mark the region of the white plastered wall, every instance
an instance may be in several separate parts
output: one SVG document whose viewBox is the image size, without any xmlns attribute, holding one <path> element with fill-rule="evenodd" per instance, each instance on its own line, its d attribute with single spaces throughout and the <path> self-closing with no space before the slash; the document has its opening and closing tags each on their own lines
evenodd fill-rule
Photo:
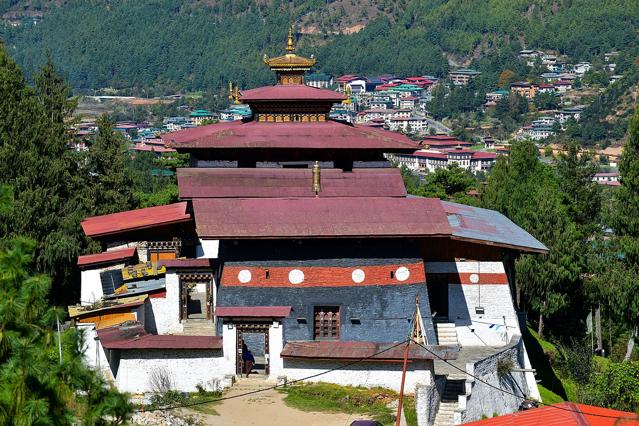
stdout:
<svg viewBox="0 0 639 426">
<path fill-rule="evenodd" d="M 174 388 L 182 392 L 195 392 L 198 384 L 209 390 L 220 390 L 227 386 L 223 370 L 224 358 L 220 350 L 204 350 L 146 349 L 144 350 L 120 350 L 120 360 L 116 380 L 117 387 L 121 392 L 137 393 L 154 392 L 151 381 L 152 375 L 162 372 L 170 377 Z"/>
<path fill-rule="evenodd" d="M 180 319 L 179 276 L 175 273 L 166 273 L 166 297 L 150 298 L 151 310 L 149 314 L 153 314 L 153 319 L 155 323 L 157 334 L 170 334 L 181 333 L 183 329 Z"/>
<path fill-rule="evenodd" d="M 516 334 L 521 334 L 517 317 L 514 307 L 509 284 L 485 284 L 448 284 L 448 316 L 451 322 L 455 323 L 459 343 L 463 346 L 503 346 L 507 344 L 512 336 Z M 484 274 L 502 274 L 506 280 L 505 270 L 502 262 L 428 262 L 426 265 L 427 273 L 437 273 Z M 483 314 L 476 312 L 477 307 L 485 308 Z"/>
<path fill-rule="evenodd" d="M 283 364 L 283 361 L 280 355 L 283 348 L 283 325 L 278 321 L 274 321 L 269 328 L 269 380 L 273 381 L 277 381 L 279 376 L 285 376 Z"/>
<path fill-rule="evenodd" d="M 196 258 L 209 258 L 214 259 L 218 258 L 219 252 L 219 240 L 215 240 L 199 239 L 200 242 L 198 246 L 196 246 Z"/>
<path fill-rule="evenodd" d="M 372 387 L 381 387 L 398 391 L 401 385 L 402 368 L 403 362 L 392 363 L 386 362 L 361 362 L 348 367 L 330 371 L 343 366 L 350 361 L 333 361 L 290 359 L 284 359 L 283 364 L 283 373 L 279 376 L 286 376 L 287 381 L 303 379 L 310 382 L 322 382 L 353 386 Z M 405 386 L 405 392 L 414 393 L 416 384 L 427 385 L 433 383 L 433 373 L 434 365 L 432 359 L 410 363 L 407 370 Z M 323 372 L 328 372 L 316 377 L 306 378 Z"/>
<path fill-rule="evenodd" d="M 83 355 L 84 363 L 89 367 L 95 369 L 101 373 L 104 378 L 112 382 L 114 381 L 114 377 L 110 368 L 107 356 L 100 342 L 97 338 L 97 333 L 95 329 L 95 324 L 91 323 L 79 323 L 75 326 L 80 334 L 81 332 L 83 337 L 81 351 Z"/>
<path fill-rule="evenodd" d="M 124 263 L 119 263 L 105 267 L 101 267 L 90 269 L 81 270 L 81 297 L 80 301 L 82 305 L 90 305 L 104 296 L 102 285 L 100 278 L 100 273 L 104 271 L 116 269 L 121 269 L 124 267 Z"/>
</svg>

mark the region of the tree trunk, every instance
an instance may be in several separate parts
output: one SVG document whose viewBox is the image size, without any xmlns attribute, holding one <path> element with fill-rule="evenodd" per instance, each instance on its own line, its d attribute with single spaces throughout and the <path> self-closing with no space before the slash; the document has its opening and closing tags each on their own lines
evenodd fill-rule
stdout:
<svg viewBox="0 0 639 426">
<path fill-rule="evenodd" d="M 635 325 L 633 332 L 630 337 L 627 344 L 627 350 L 624 358 L 624 362 L 630 361 L 634 347 L 635 343 L 635 340 L 637 336 L 637 326 Z"/>
<path fill-rule="evenodd" d="M 539 337 L 543 337 L 543 314 L 540 313 L 539 317 L 538 330 Z"/>
</svg>

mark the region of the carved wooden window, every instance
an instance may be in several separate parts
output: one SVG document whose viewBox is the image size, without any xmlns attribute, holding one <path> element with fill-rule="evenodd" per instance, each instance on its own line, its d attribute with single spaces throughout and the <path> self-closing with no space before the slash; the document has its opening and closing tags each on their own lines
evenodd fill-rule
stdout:
<svg viewBox="0 0 639 426">
<path fill-rule="evenodd" d="M 314 309 L 314 339 L 339 339 L 340 329 L 340 314 L 338 306 L 316 306 Z"/>
</svg>

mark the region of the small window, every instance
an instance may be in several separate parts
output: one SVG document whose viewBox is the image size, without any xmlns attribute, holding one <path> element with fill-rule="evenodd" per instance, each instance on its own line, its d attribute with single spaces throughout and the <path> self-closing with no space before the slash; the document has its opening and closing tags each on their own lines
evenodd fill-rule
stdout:
<svg viewBox="0 0 639 426">
<path fill-rule="evenodd" d="M 338 306 L 316 306 L 314 309 L 314 337 L 316 340 L 321 339 L 339 339 L 340 329 L 340 314 Z"/>
</svg>

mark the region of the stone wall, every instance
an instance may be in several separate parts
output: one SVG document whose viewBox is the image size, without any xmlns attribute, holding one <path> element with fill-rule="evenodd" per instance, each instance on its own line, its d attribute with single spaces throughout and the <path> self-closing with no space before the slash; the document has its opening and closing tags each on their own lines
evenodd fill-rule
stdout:
<svg viewBox="0 0 639 426">
<path fill-rule="evenodd" d="M 490 417 L 494 414 L 501 415 L 517 411 L 523 399 L 537 393 L 537 389 L 530 390 L 524 372 L 511 372 L 499 377 L 498 366 L 499 362 L 510 362 L 513 368 L 524 368 L 524 358 L 525 350 L 520 336 L 515 336 L 509 345 L 499 352 L 479 361 L 467 363 L 466 369 L 468 374 L 465 386 L 466 395 L 460 396 L 459 409 L 455 414 L 455 424 L 459 424 L 479 420 L 484 415 Z M 493 387 L 505 390 L 505 392 L 499 391 Z"/>
<path fill-rule="evenodd" d="M 176 390 L 187 392 L 195 392 L 198 384 L 209 390 L 220 390 L 231 385 L 225 373 L 228 369 L 224 367 L 225 359 L 221 350 L 171 350 L 145 349 L 120 351 L 119 356 L 119 365 L 116 376 L 116 386 L 121 391 L 131 393 L 140 393 L 153 392 L 151 381 L 152 375 L 161 372 L 168 375 L 171 379 Z"/>
<path fill-rule="evenodd" d="M 414 310 L 416 294 L 420 296 L 420 307 L 428 341 L 435 341 L 435 333 L 431 319 L 427 288 L 424 284 L 403 285 L 367 286 L 363 287 L 351 286 L 345 287 L 305 288 L 276 287 L 268 288 L 233 287 L 221 287 L 218 296 L 218 305 L 223 306 L 291 306 L 293 309 L 290 317 L 283 320 L 285 341 L 314 339 L 314 306 L 339 306 L 341 319 L 340 340 L 347 341 L 399 342 L 405 340 L 410 328 L 409 321 Z M 217 321 L 218 335 L 222 333 L 222 321 Z"/>
<path fill-rule="evenodd" d="M 344 385 L 368 387 L 381 387 L 398 391 L 401 385 L 402 363 L 376 362 L 362 362 L 305 380 L 309 382 L 323 382 Z M 345 365 L 349 361 L 310 360 L 284 359 L 282 374 L 288 382 L 319 374 Z M 433 383 L 433 360 L 427 360 L 418 362 L 411 362 L 408 366 L 405 385 L 405 392 L 414 393 L 417 385 L 428 385 Z"/>
<path fill-rule="evenodd" d="M 426 385 L 417 385 L 415 391 L 415 400 L 418 426 L 429 426 L 433 425 L 445 386 L 445 377 L 441 376 L 436 376 L 432 384 Z"/>
</svg>

